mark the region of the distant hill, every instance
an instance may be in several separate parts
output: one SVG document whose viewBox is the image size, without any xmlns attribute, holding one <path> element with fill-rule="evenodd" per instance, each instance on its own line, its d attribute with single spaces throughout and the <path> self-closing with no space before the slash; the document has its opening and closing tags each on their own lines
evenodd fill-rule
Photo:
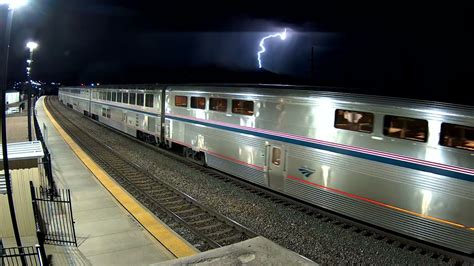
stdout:
<svg viewBox="0 0 474 266">
<path fill-rule="evenodd" d="M 265 69 L 257 69 L 253 71 L 245 70 L 228 69 L 216 66 L 205 66 L 205 67 L 162 69 L 139 67 L 124 69 L 120 69 L 119 74 L 111 73 L 97 73 L 94 81 L 89 82 L 99 82 L 103 84 L 134 84 L 173 83 L 177 84 L 184 83 L 188 84 L 199 83 L 249 83 L 303 85 L 316 86 L 314 90 L 322 90 L 337 91 L 398 97 L 427 100 L 446 102 L 469 105 L 473 105 L 473 103 L 468 97 L 464 97 L 458 93 L 452 93 L 444 89 L 432 90 L 428 88 L 420 88 L 410 84 L 402 84 L 394 82 L 381 84 L 376 87 L 370 86 L 371 81 L 363 82 L 352 80 L 340 81 L 342 80 L 313 80 L 274 73 Z"/>
<path fill-rule="evenodd" d="M 121 72 L 127 74 L 123 75 L 107 74 L 97 75 L 97 80 L 105 84 L 132 83 L 286 83 L 303 84 L 301 80 L 296 79 L 289 76 L 277 74 L 263 69 L 254 71 L 234 70 L 213 66 L 207 66 L 205 67 L 167 69 L 133 68 Z"/>
</svg>

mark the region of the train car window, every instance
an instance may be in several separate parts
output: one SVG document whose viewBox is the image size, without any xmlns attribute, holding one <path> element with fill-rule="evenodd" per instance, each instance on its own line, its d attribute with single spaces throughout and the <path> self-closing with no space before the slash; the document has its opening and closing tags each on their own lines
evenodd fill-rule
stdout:
<svg viewBox="0 0 474 266">
<path fill-rule="evenodd" d="M 116 96 L 116 92 L 112 92 L 112 101 L 116 102 L 117 100 Z"/>
<path fill-rule="evenodd" d="M 205 109 L 206 101 L 205 97 L 191 97 L 191 108 L 198 109 Z"/>
<path fill-rule="evenodd" d="M 335 120 L 334 127 L 341 129 L 361 132 L 368 133 L 373 133 L 373 126 L 374 116 L 372 113 L 356 111 L 345 110 L 337 109 L 335 112 Z"/>
<path fill-rule="evenodd" d="M 129 104 L 134 105 L 135 105 L 135 104 L 136 100 L 135 102 L 136 94 L 134 93 L 129 93 Z"/>
<path fill-rule="evenodd" d="M 445 123 L 441 123 L 441 131 L 439 144 L 444 146 L 474 151 L 474 127 L 471 127 L 453 124 Z"/>
<path fill-rule="evenodd" d="M 276 147 L 273 147 L 272 150 L 272 163 L 275 165 L 279 166 L 281 161 L 281 149 Z"/>
<path fill-rule="evenodd" d="M 227 112 L 227 99 L 221 98 L 210 98 L 209 106 L 209 110 L 221 112 Z"/>
<path fill-rule="evenodd" d="M 175 96 L 175 106 L 182 107 L 187 107 L 187 96 Z"/>
<path fill-rule="evenodd" d="M 137 104 L 135 105 L 142 106 L 144 105 L 144 94 L 142 93 L 137 93 Z"/>
<path fill-rule="evenodd" d="M 384 127 L 383 131 L 384 135 L 391 137 L 410 140 L 422 142 L 426 142 L 428 135 L 428 123 L 426 120 L 404 117 L 386 115 L 384 118 Z"/>
<path fill-rule="evenodd" d="M 126 92 L 124 92 L 123 95 L 122 99 L 124 100 L 121 102 L 125 103 L 128 103 L 129 98 L 129 94 Z"/>
<path fill-rule="evenodd" d="M 145 99 L 145 105 L 146 107 L 150 107 L 153 108 L 154 96 L 153 94 L 146 94 Z"/>
<path fill-rule="evenodd" d="M 253 101 L 239 100 L 232 100 L 232 112 L 237 114 L 248 115 L 253 115 L 254 113 L 254 103 Z"/>
<path fill-rule="evenodd" d="M 122 102 L 122 92 L 117 92 L 117 102 Z"/>
<path fill-rule="evenodd" d="M 107 93 L 107 99 L 105 100 L 110 101 L 111 101 L 111 96 L 112 94 L 109 90 Z"/>
</svg>

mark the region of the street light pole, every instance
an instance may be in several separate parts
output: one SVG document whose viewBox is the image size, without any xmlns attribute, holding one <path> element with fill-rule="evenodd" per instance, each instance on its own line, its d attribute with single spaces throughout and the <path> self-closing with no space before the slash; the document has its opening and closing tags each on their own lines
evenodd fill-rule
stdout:
<svg viewBox="0 0 474 266">
<path fill-rule="evenodd" d="M 13 198 L 12 196 L 11 179 L 9 171 L 9 166 L 7 150 L 6 120 L 6 97 L 8 66 L 9 44 L 14 9 L 8 6 L 4 7 L 0 6 L 2 13 L 6 13 L 7 17 L 5 33 L 3 37 L 2 50 L 2 60 L 0 60 L 0 101 L 1 119 L 2 145 L 3 159 L 4 173 L 6 184 L 6 188 L 9 207 L 15 239 L 18 247 L 22 246 L 17 222 L 15 212 Z"/>
<path fill-rule="evenodd" d="M 31 41 L 26 44 L 26 46 L 30 52 L 30 57 L 28 63 L 27 73 L 27 77 L 29 82 L 30 83 L 27 92 L 28 90 L 27 106 L 28 104 L 28 114 L 27 112 L 28 118 L 28 137 L 29 141 L 32 141 L 32 137 L 31 118 L 31 107 L 32 109 L 31 102 L 31 90 L 33 83 L 32 85 L 31 74 L 31 64 L 33 61 L 33 52 L 38 46 L 39 45 L 35 42 L 31 42 Z"/>
</svg>

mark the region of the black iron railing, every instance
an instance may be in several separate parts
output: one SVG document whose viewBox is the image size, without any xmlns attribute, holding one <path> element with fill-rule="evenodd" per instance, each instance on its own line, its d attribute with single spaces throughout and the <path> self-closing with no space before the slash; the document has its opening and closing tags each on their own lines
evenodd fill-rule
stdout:
<svg viewBox="0 0 474 266">
<path fill-rule="evenodd" d="M 51 154 L 50 154 L 45 142 L 41 129 L 36 116 L 36 109 L 33 113 L 33 120 L 36 139 L 41 142 L 43 149 L 44 153 L 44 157 L 42 159 L 42 163 L 44 171 L 44 175 L 42 175 L 41 184 L 48 188 L 48 192 L 51 197 L 55 197 L 58 195 L 56 185 L 54 180 L 52 170 L 53 172 L 52 165 Z"/>
<path fill-rule="evenodd" d="M 59 245 L 70 245 L 77 246 L 77 242 L 74 223 L 70 190 L 68 189 L 57 189 L 57 197 L 52 197 L 50 196 L 47 189 L 42 187 L 36 188 L 34 187 L 32 182 L 30 180 L 30 188 L 37 230 L 39 233 L 38 240 L 46 244 Z"/>
<path fill-rule="evenodd" d="M 39 265 L 37 266 L 49 265 L 47 258 L 44 252 L 44 246 L 42 249 L 39 244 L 34 246 L 18 247 L 4 248 L 0 248 L 0 265 L 10 266 L 11 265 Z"/>
</svg>

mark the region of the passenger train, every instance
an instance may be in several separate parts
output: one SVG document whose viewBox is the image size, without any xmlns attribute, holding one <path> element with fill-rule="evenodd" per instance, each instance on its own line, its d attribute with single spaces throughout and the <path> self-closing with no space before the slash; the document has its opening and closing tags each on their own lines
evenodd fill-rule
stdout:
<svg viewBox="0 0 474 266">
<path fill-rule="evenodd" d="M 111 127 L 148 142 L 169 147 L 182 147 L 188 157 L 206 165 L 254 183 L 335 212 L 422 240 L 469 254 L 474 254 L 474 107 L 407 99 L 323 91 L 293 86 L 237 85 L 222 86 L 186 85 L 136 85 L 118 86 L 64 87 L 59 89 L 59 99 L 64 104 Z"/>
</svg>

